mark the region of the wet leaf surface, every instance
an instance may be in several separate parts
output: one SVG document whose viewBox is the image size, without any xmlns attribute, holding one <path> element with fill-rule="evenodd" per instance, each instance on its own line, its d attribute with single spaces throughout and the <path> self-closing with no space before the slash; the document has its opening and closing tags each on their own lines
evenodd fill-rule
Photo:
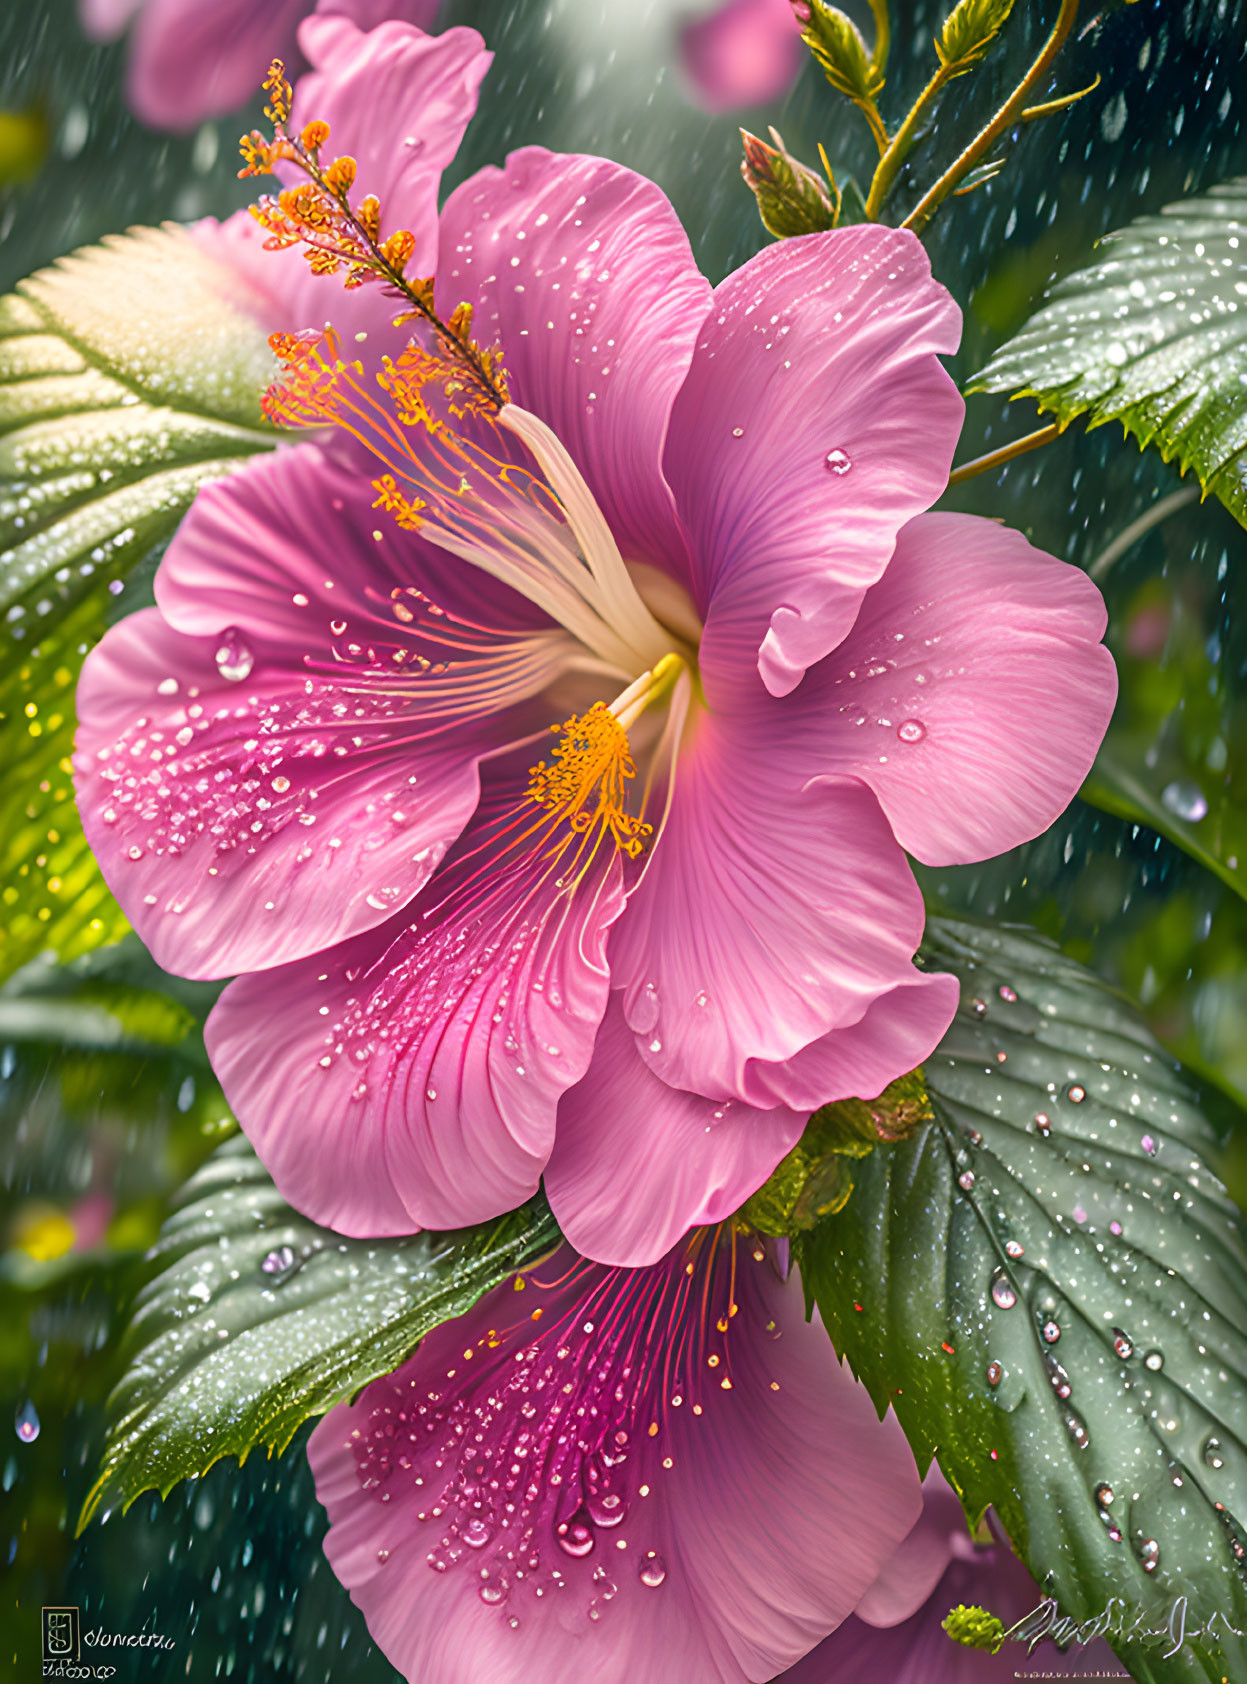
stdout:
<svg viewBox="0 0 1247 1684">
<path fill-rule="evenodd" d="M 1120 996 L 1030 932 L 932 920 L 924 959 L 962 979 L 962 1004 L 955 1024 L 925 1070 L 936 1118 L 908 1140 L 855 1163 L 856 1187 L 846 1207 L 799 1241 L 803 1277 L 836 1344 L 882 1408 L 891 1403 L 923 1463 L 934 1453 L 973 1516 L 993 1504 L 1041 1586 L 1076 1620 L 1092 1620 L 1116 1597 L 1163 1633 L 1177 1598 L 1187 1597 L 1187 1633 L 1215 1618 L 1247 1632 L 1247 1591 L 1240 1562 L 1247 1526 L 1247 1280 L 1237 1213 L 1207 1162 L 1217 1143 L 1184 1078 Z M 1194 1638 L 1167 1660 L 1164 1641 L 1118 1645 L 1139 1680 L 1237 1677 L 1247 1662 L 1241 1642 L 1218 1624 L 1217 1644 Z"/>
</svg>

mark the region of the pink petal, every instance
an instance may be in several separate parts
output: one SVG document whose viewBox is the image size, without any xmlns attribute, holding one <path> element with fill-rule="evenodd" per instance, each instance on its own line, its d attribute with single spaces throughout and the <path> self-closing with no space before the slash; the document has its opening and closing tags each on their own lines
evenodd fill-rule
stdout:
<svg viewBox="0 0 1247 1684">
<path fill-rule="evenodd" d="M 142 121 L 154 127 L 186 132 L 208 118 L 232 111 L 256 96 L 273 56 L 289 61 L 294 53 L 296 27 L 310 0 L 208 0 L 144 0 L 132 37 L 127 86 L 128 102 Z"/>
<path fill-rule="evenodd" d="M 1103 1638 L 1062 1651 L 1049 1641 L 1030 1652 L 1011 1643 L 995 1655 L 956 1644 L 942 1629 L 942 1620 L 959 1604 L 985 1606 L 1009 1626 L 1040 1607 L 1045 1597 L 997 1528 L 998 1541 L 986 1548 L 973 1546 L 958 1501 L 934 1465 L 924 1482 L 924 1515 L 858 1606 L 853 1617 L 778 1680 L 777 1684 L 938 1684 L 999 1684 L 1014 1670 L 1019 1676 L 1128 1678 Z"/>
<path fill-rule="evenodd" d="M 315 446 L 268 456 L 201 494 L 163 561 L 156 588 L 163 610 L 132 615 L 111 630 L 86 662 L 79 691 L 78 796 L 87 834 L 117 897 L 161 964 L 184 975 L 224 975 L 289 961 L 380 923 L 418 891 L 476 806 L 479 755 L 505 738 L 510 713 L 489 714 L 490 702 L 508 700 L 500 675 L 534 640 L 512 617 L 504 588 L 491 592 L 502 628 L 487 635 L 468 630 L 482 654 L 439 676 L 420 667 L 460 655 L 445 641 L 461 629 L 462 596 L 450 559 L 393 527 L 381 544 L 369 538 L 371 490 L 329 466 Z"/>
<path fill-rule="evenodd" d="M 935 1590 L 956 1553 L 960 1559 L 969 1555 L 972 1545 L 962 1504 L 935 1462 L 923 1481 L 923 1508 L 921 1516 L 855 1609 L 855 1617 L 876 1628 L 892 1627 L 910 1618 Z"/>
<path fill-rule="evenodd" d="M 1024 842 L 1047 828 L 1073 797 L 1091 765 L 1113 710 L 1117 680 L 1112 658 L 1100 642 L 1107 618 L 1100 593 L 1084 573 L 1032 548 L 1020 534 L 996 523 L 960 514 L 932 514 L 904 527 L 888 570 L 867 595 L 854 628 L 797 699 L 822 708 L 820 727 L 828 770 L 857 775 L 873 787 L 903 847 L 931 866 L 979 860 Z"/>
<path fill-rule="evenodd" d="M 443 212 L 438 296 L 444 310 L 466 301 L 475 307 L 473 334 L 483 343 L 501 342 L 512 401 L 536 414 L 558 435 L 587 481 L 626 558 L 663 562 L 684 552 L 659 464 L 670 411 L 710 299 L 710 287 L 697 271 L 684 230 L 665 196 L 653 183 L 605 159 L 557 155 L 532 146 L 512 154 L 503 170 L 484 169 L 451 194 Z"/>
<path fill-rule="evenodd" d="M 314 1220 L 357 1235 L 385 1234 L 399 1227 L 448 1228 L 481 1221 L 515 1207 L 535 1191 L 553 1140 L 558 1099 L 586 1070 L 608 990 L 604 934 L 621 907 L 621 872 L 615 854 L 598 848 L 580 881 L 572 844 L 560 850 L 547 834 L 518 829 L 514 779 L 494 774 L 495 786 L 456 855 L 403 914 L 335 949 L 265 975 L 241 978 L 226 990 L 206 1025 L 207 1049 L 230 1104 L 284 1197 Z"/>
<path fill-rule="evenodd" d="M 614 993 L 601 1024 L 588 1073 L 560 1101 L 556 1142 L 545 1175 L 546 1192 L 565 1238 L 582 1254 L 610 1264 L 639 1265 L 655 1263 L 691 1227 L 726 1220 L 765 1180 L 802 1133 L 809 1111 L 757 1110 L 731 1100 L 718 1102 L 668 1087 L 643 1062 L 623 1015 L 620 996 Z"/>
<path fill-rule="evenodd" d="M 431 30 L 442 0 L 317 0 L 315 8 L 318 15 L 338 15 L 347 17 L 361 30 L 369 31 L 388 21 L 398 21 L 426 31 Z"/>
<path fill-rule="evenodd" d="M 315 69 L 296 83 L 292 128 L 318 117 L 330 123 L 332 135 L 325 156 L 347 154 L 357 159 L 357 199 L 372 191 L 381 199 L 383 233 L 407 226 L 417 242 L 408 273 L 430 276 L 438 263 L 437 201 L 442 171 L 453 157 L 477 105 L 478 89 L 492 59 L 475 30 L 456 27 L 433 39 L 402 23 L 389 22 L 365 35 L 347 17 L 320 15 L 304 23 L 299 38 Z M 391 327 L 398 305 L 374 285 L 346 293 L 339 276 L 315 277 L 299 250 L 265 251 L 266 235 L 248 211 L 240 211 L 220 225 L 207 221 L 196 226 L 196 239 L 245 278 L 251 292 L 250 305 L 267 331 L 321 328 L 331 319 L 348 350 L 378 364 L 381 353 L 399 354 L 411 331 Z M 369 335 L 360 348 L 355 336 Z"/>
<path fill-rule="evenodd" d="M 786 240 L 763 251 L 719 286 L 688 376 L 674 407 L 664 465 L 694 549 L 693 594 L 706 625 L 700 660 L 712 704 L 729 675 L 757 663 L 770 692 L 781 696 L 846 635 L 866 590 L 883 574 L 901 525 L 930 505 L 945 487 L 964 404 L 935 354 L 956 349 L 960 315 L 949 293 L 933 279 L 922 244 L 909 233 L 871 225 Z"/>
<path fill-rule="evenodd" d="M 754 674 L 754 712 L 700 716 L 677 769 L 671 811 L 612 943 L 611 961 L 616 985 L 625 987 L 625 1010 L 646 1063 L 670 1086 L 758 1104 L 749 1062 L 781 1063 L 831 1032 L 861 1022 L 872 1003 L 906 977 L 923 928 L 923 900 L 874 795 L 857 779 L 814 777 L 803 744 L 794 752 L 783 731 L 788 704 L 768 697 Z M 910 1067 L 897 1061 L 887 1080 Z M 773 1097 L 761 1105 L 790 1103 Z"/>
<path fill-rule="evenodd" d="M 384 22 L 366 34 L 347 17 L 321 14 L 308 18 L 299 29 L 299 42 L 313 69 L 297 83 L 292 119 L 293 129 L 316 117 L 328 122 L 332 133 L 326 156 L 347 152 L 357 160 L 355 202 L 370 192 L 380 199 L 382 235 L 406 227 L 417 240 L 407 271 L 412 276 L 432 276 L 438 263 L 437 200 L 441 173 L 454 157 L 477 104 L 478 90 L 493 58 L 475 29 L 453 28 L 434 38 L 402 22 Z M 340 280 L 331 289 L 341 295 Z"/>
<path fill-rule="evenodd" d="M 325 1549 L 383 1651 L 407 1678 L 500 1684 L 742 1684 L 774 1676 L 844 1618 L 918 1515 L 919 1491 L 910 1453 L 893 1419 L 879 1422 L 864 1390 L 841 1368 L 819 1323 L 805 1323 L 799 1281 L 780 1282 L 770 1264 L 703 1237 L 646 1271 L 617 1271 L 581 1264 L 566 1250 L 453 1323 L 432 1333 L 405 1367 L 330 1414 L 311 1437 L 309 1456 L 331 1525 Z"/>
<path fill-rule="evenodd" d="M 783 1063 L 754 1062 L 748 1067 L 744 1084 L 745 1097 L 755 1106 L 787 1105 L 808 1114 L 821 1105 L 850 1097 L 874 1098 L 895 1078 L 917 1067 L 935 1050 L 952 1022 L 958 1004 L 959 990 L 956 978 L 942 973 L 926 974 L 909 967 L 897 984 L 876 998 L 858 1022 L 837 1029 L 809 1044 Z"/>
<path fill-rule="evenodd" d="M 682 26 L 679 37 L 681 62 L 701 106 L 716 113 L 769 102 L 783 95 L 796 78 L 805 54 L 791 0 L 728 0 L 704 16 Z"/>
<path fill-rule="evenodd" d="M 92 39 L 98 41 L 112 40 L 123 32 L 134 14 L 145 0 L 79 0 L 79 17 L 84 32 Z"/>
</svg>

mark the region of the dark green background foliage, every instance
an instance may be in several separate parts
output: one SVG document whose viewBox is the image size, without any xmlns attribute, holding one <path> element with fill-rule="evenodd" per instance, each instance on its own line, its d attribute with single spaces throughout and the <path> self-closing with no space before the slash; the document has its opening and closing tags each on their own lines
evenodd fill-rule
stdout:
<svg viewBox="0 0 1247 1684">
<path fill-rule="evenodd" d="M 39 961 L 0 986 L 0 1243 L 0 1400 L 8 1414 L 33 1402 L 43 1431 L 0 1451 L 1 1656 L 33 1672 L 40 1604 L 80 1602 L 85 1622 L 173 1637 L 176 1655 L 134 1652 L 124 1677 L 392 1681 L 319 1553 L 323 1523 L 297 1439 L 280 1461 L 232 1461 L 72 1537 L 104 1444 L 105 1398 L 120 1376 L 119 1342 L 134 1296 L 157 1266 L 143 1260 L 185 1179 L 232 1128 L 198 1036 L 214 992 L 160 976 L 131 941 L 57 969 Z M 956 490 L 949 505 L 1002 517 L 1102 580 L 1122 679 L 1122 704 L 1090 794 L 1039 840 L 982 866 L 921 874 L 933 905 L 1034 924 L 1138 1003 L 1159 1042 L 1183 1058 L 1200 1091 L 1179 1101 L 1164 1152 L 1131 1174 L 1164 1174 L 1198 1107 L 1217 1132 L 1208 1147 L 1240 1201 L 1247 1195 L 1247 906 L 1236 880 L 1243 797 L 1231 780 L 1247 736 L 1247 629 L 1244 530 L 1220 502 L 1185 502 L 1119 554 L 1113 541 L 1183 481 L 1158 453 L 1076 419 L 1060 442 Z M 937 272 L 965 306 L 965 339 L 953 371 L 965 382 L 1026 324 L 1050 281 L 1089 267 L 1100 236 L 1247 170 L 1247 144 L 1232 92 L 1241 85 L 1247 18 L 1242 0 L 1143 0 L 1125 9 L 1085 1 L 1087 22 L 1063 54 L 1058 92 L 1104 81 L 1072 111 L 1006 137 L 1007 169 L 985 188 L 944 205 L 926 238 Z M 973 1253 L 976 1299 L 947 1304 L 954 1355 L 932 1357 L 932 1397 L 953 1373 L 969 1388 L 963 1426 L 971 1449 L 990 1439 L 1018 1480 L 1056 1481 L 1068 1500 L 1070 1558 L 1093 1576 L 1110 1541 L 1087 1486 L 1089 1458 L 1124 1454 L 1148 1380 L 1118 1399 L 1123 1364 L 1102 1346 L 1100 1300 L 1077 1308 L 1057 1344 L 1091 1447 L 1039 1472 L 1027 1462 L 1027 1413 L 1056 1407 L 1030 1305 L 1070 1276 L 1072 1191 L 1054 1182 L 1051 1205 L 1016 1204 L 1016 1182 L 1033 1139 L 981 1101 L 985 1050 L 1009 1052 L 1000 1092 L 1052 1052 L 1021 1006 L 1037 1005 L 1005 965 L 1020 1001 L 964 1021 L 930 1075 L 940 1121 L 912 1144 L 853 1164 L 858 1187 L 838 1222 L 859 1222 L 905 1155 L 945 1198 L 929 1207 Z M 656 177 L 674 197 L 704 268 L 716 279 L 765 243 L 752 197 L 739 181 L 736 124 L 693 111 L 671 66 L 676 0 L 521 0 L 509 5 L 452 0 L 447 19 L 481 24 L 497 57 L 455 179 L 525 143 L 608 153 Z M 256 111 L 171 139 L 142 131 L 119 100 L 121 50 L 84 43 L 69 0 L 0 0 L 0 110 L 24 118 L 25 154 L 0 151 L 0 294 L 56 256 L 132 224 L 228 213 L 247 197 L 234 175 L 234 138 Z M 1018 4 L 997 56 L 950 87 L 897 183 L 902 213 L 970 136 L 1038 44 L 1055 4 Z M 743 118 L 759 134 L 776 121 L 795 156 L 814 162 L 822 140 L 839 176 L 865 181 L 872 151 L 862 120 L 808 68 L 786 103 Z M 1200 1493 L 1228 1490 L 1244 1470 L 1227 1456 L 1219 1485 L 1201 1458 L 1203 1414 L 1216 1410 L 1188 1335 L 1165 1323 L 1163 1382 L 1186 1390 L 1178 1436 Z M 894 123 L 930 74 L 940 5 L 900 0 L 882 108 Z M 1089 1080 L 1086 1105 L 1052 1112 L 1064 1175 L 1095 1185 L 1104 1097 Z M 1001 1220 L 1050 1225 L 1028 1243 L 1021 1304 L 1003 1315 L 984 1298 Z M 1031 400 L 970 397 L 961 460 L 1037 426 Z M 1162 1480 L 1137 1515 L 1162 1548 L 1153 1592 L 1207 1520 L 1206 1504 L 1179 1524 Z M 113 615 L 145 602 L 154 557 L 119 559 Z M 1114 1069 L 1138 1037 L 1110 1015 L 1094 1028 Z M 1195 1225 L 1225 1222 L 1213 1192 L 1181 1185 Z M 1144 1232 L 1125 1228 L 1141 1292 L 1157 1271 Z M 1197 1287 L 1229 1323 L 1227 1273 Z M 977 1178 L 967 1194 L 948 1181 L 963 1149 Z M 1242 1376 L 1236 1341 L 1217 1323 L 1227 1373 Z M 29 837 L 2 832 L 0 858 L 24 860 Z M 980 1375 L 993 1358 L 1011 1372 L 990 1399 Z M 0 719 L 7 764 L 22 733 L 25 720 Z M 1077 990 L 1055 961 L 1039 988 Z M 5 916 L 32 915 L 20 887 Z M 968 1461 L 954 1476 L 979 1501 Z M 886 1289 L 882 1266 L 861 1291 Z"/>
</svg>

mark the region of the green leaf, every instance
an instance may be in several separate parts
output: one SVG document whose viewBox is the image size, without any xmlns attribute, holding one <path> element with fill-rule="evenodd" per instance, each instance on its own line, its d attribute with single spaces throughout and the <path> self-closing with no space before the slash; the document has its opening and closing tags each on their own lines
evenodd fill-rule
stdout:
<svg viewBox="0 0 1247 1684">
<path fill-rule="evenodd" d="M 244 1457 L 258 1445 L 280 1454 L 304 1420 L 327 1410 L 400 1364 L 429 1330 L 471 1308 L 481 1295 L 558 1244 L 558 1230 L 542 1198 L 494 1222 L 455 1234 L 421 1234 L 397 1240 L 350 1240 L 313 1224 L 285 1205 L 245 1140 L 239 1136 L 220 1148 L 187 1185 L 155 1248 L 162 1270 L 140 1294 L 124 1350 L 126 1373 L 110 1399 L 110 1424 L 100 1474 L 82 1509 L 80 1531 L 108 1499 L 127 1505 L 146 1488 L 166 1493 L 181 1479 L 203 1473 L 224 1455 Z"/>
<path fill-rule="evenodd" d="M 883 73 L 872 63 L 871 55 L 859 30 L 849 17 L 823 0 L 810 0 L 810 16 L 802 36 L 832 86 L 859 104 L 873 105 L 884 85 Z"/>
<path fill-rule="evenodd" d="M 1234 1543 L 1247 1538 L 1247 1263 L 1233 1207 L 1206 1163 L 1216 1144 L 1184 1078 L 1123 1000 L 1035 933 L 931 918 L 924 960 L 960 976 L 963 1002 L 953 1027 L 924 1069 L 935 1118 L 910 1138 L 854 1163 L 857 1185 L 845 1208 L 796 1241 L 804 1280 L 835 1343 L 882 1409 L 892 1404 L 923 1467 L 934 1453 L 974 1520 L 992 1503 L 1039 1584 L 1076 1620 L 1092 1619 L 1118 1597 L 1163 1631 L 1177 1597 L 1187 1596 L 1187 1648 L 1165 1660 L 1166 1642 L 1116 1642 L 1139 1681 L 1247 1675 L 1247 1650 L 1224 1629 L 1222 1647 L 1189 1634 L 1216 1614 L 1247 1632 L 1247 1592 Z"/>
<path fill-rule="evenodd" d="M 969 70 L 981 61 L 1011 13 L 1014 0 L 960 0 L 949 15 L 935 44 L 941 64 L 955 76 Z"/>
<path fill-rule="evenodd" d="M 1247 179 L 1238 179 L 1137 221 L 1105 239 L 1103 259 L 1060 282 L 1025 328 L 996 353 L 970 390 L 1031 396 L 1065 422 L 1087 414 L 1093 426 L 1117 419 L 1142 445 L 1155 444 L 1165 459 L 1194 470 L 1205 493 L 1214 492 L 1241 522 L 1247 523 L 1247 307 Z"/>
<path fill-rule="evenodd" d="M 121 935 L 127 927 L 86 845 L 73 801 L 70 762 L 75 724 L 72 695 L 84 654 L 102 635 L 134 566 L 168 538 L 200 486 L 235 470 L 278 441 L 259 409 L 260 394 L 277 369 L 259 325 L 232 302 L 238 280 L 205 254 L 185 230 L 171 227 L 135 231 L 74 254 L 21 282 L 16 293 L 0 298 L 0 815 L 0 977 L 47 948 L 66 959 Z"/>
</svg>

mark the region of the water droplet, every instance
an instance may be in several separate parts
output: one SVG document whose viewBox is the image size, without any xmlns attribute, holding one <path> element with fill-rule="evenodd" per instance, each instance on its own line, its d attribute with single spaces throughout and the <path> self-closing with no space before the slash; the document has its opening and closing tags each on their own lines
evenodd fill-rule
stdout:
<svg viewBox="0 0 1247 1684">
<path fill-rule="evenodd" d="M 1220 1442 L 1215 1436 L 1210 1436 L 1204 1444 L 1202 1453 L 1204 1462 L 1212 1469 L 1219 1470 L 1224 1466 L 1224 1459 Z"/>
<path fill-rule="evenodd" d="M 1147 1352 L 1144 1358 L 1145 1367 L 1154 1372 L 1160 1371 L 1163 1367 L 1164 1360 L 1163 1355 L 1159 1350 L 1154 1349 Z"/>
<path fill-rule="evenodd" d="M 290 779 L 282 775 L 277 775 L 271 781 L 271 787 L 275 793 L 282 794 L 289 790 L 290 786 Z"/>
<path fill-rule="evenodd" d="M 1072 1084 L 1068 1090 L 1067 1098 L 1073 1103 L 1080 1104 L 1086 1099 L 1086 1091 L 1084 1087 L 1078 1084 Z"/>
<path fill-rule="evenodd" d="M 228 682 L 240 682 L 250 676 L 254 663 L 254 653 L 235 627 L 228 627 L 223 631 L 214 658 L 220 676 Z"/>
<path fill-rule="evenodd" d="M 1000 998 L 1007 1003 L 1016 1003 L 1018 997 L 1015 991 L 1007 985 L 1001 985 L 998 990 Z"/>
<path fill-rule="evenodd" d="M 648 980 L 644 985 L 633 1006 L 630 1021 L 633 1028 L 638 1034 L 650 1034 L 657 1025 L 660 1007 L 659 992 L 654 982 Z"/>
<path fill-rule="evenodd" d="M 491 1606 L 497 1606 L 505 1601 L 508 1593 L 508 1587 L 500 1581 L 490 1580 L 480 1585 L 479 1594 L 481 1601 Z"/>
<path fill-rule="evenodd" d="M 40 1420 L 32 1401 L 28 1400 L 15 1411 L 15 1431 L 20 1440 L 25 1443 L 33 1442 L 40 1434 Z"/>
<path fill-rule="evenodd" d="M 574 1558 L 583 1558 L 593 1551 L 596 1541 L 590 1517 L 582 1506 L 569 1519 L 556 1526 L 557 1542 L 564 1553 Z"/>
<path fill-rule="evenodd" d="M 295 1261 L 295 1253 L 289 1245 L 283 1245 L 270 1251 L 262 1260 L 261 1269 L 267 1274 L 277 1274 L 287 1270 L 292 1267 Z"/>
<path fill-rule="evenodd" d="M 852 466 L 851 458 L 843 449 L 836 447 L 829 451 L 825 458 L 825 465 L 827 469 L 838 476 L 842 476 L 848 473 Z"/>
<path fill-rule="evenodd" d="M 1016 1305 L 1017 1293 L 1012 1283 L 1003 1270 L 998 1270 L 993 1276 L 990 1289 L 993 1302 L 1001 1309 L 1010 1309 Z"/>
<path fill-rule="evenodd" d="M 619 1525 L 626 1518 L 627 1506 L 619 1493 L 607 1492 L 587 1498 L 586 1507 L 593 1524 L 598 1527 L 608 1529 Z"/>
<path fill-rule="evenodd" d="M 1035 1113 L 1034 1120 L 1036 1131 L 1042 1136 L 1046 1138 L 1051 1134 L 1051 1122 L 1049 1116 L 1044 1112 Z"/>
<path fill-rule="evenodd" d="M 962 1190 L 968 1192 L 972 1190 L 975 1184 L 975 1176 L 972 1170 L 967 1169 L 960 1174 L 958 1178 L 958 1183 Z"/>
<path fill-rule="evenodd" d="M 1203 791 L 1192 780 L 1183 779 L 1168 783 L 1161 795 L 1163 805 L 1176 816 L 1189 822 L 1198 822 L 1208 814 L 1208 803 Z"/>
<path fill-rule="evenodd" d="M 654 1552 L 650 1552 L 646 1559 L 640 1564 L 639 1575 L 642 1584 L 650 1588 L 658 1588 L 664 1583 L 666 1576 L 665 1564 L 661 1556 Z"/>
<path fill-rule="evenodd" d="M 1103 1508 L 1110 1507 L 1114 1500 L 1114 1493 L 1110 1484 L 1102 1483 L 1095 1488 L 1094 1494 L 1096 1502 Z"/>
<path fill-rule="evenodd" d="M 910 718 L 904 721 L 897 727 L 897 736 L 900 741 L 908 743 L 916 743 L 922 741 L 926 734 L 926 727 L 920 720 Z"/>
<path fill-rule="evenodd" d="M 1061 1337 L 1061 1327 L 1054 1319 L 1047 1319 L 1041 1327 L 1041 1336 L 1048 1344 L 1055 1344 Z"/>
<path fill-rule="evenodd" d="M 376 888 L 368 893 L 365 898 L 368 905 L 373 908 L 380 911 L 387 910 L 396 905 L 403 895 L 404 891 L 401 886 L 385 886 Z"/>
<path fill-rule="evenodd" d="M 1138 1549 L 1138 1554 L 1145 1571 L 1154 1571 L 1159 1562 L 1159 1545 L 1155 1539 L 1148 1538 L 1142 1541 Z"/>
<path fill-rule="evenodd" d="M 462 1537 L 464 1544 L 471 1549 L 481 1549 L 491 1540 L 492 1532 L 482 1519 L 478 1517 L 473 1517 L 462 1530 Z"/>
<path fill-rule="evenodd" d="M 1088 1431 L 1084 1421 L 1075 1412 L 1070 1412 L 1066 1417 L 1065 1423 L 1068 1434 L 1077 1448 L 1084 1449 L 1088 1447 L 1090 1441 Z"/>
<path fill-rule="evenodd" d="M 1010 1239 L 1005 1242 L 1004 1248 L 1007 1255 L 1012 1259 L 1016 1259 L 1021 1258 L 1024 1254 L 1024 1248 L 1019 1242 L 1013 1239 Z"/>
<path fill-rule="evenodd" d="M 1134 1347 L 1132 1340 L 1121 1328 L 1113 1327 L 1113 1348 L 1117 1356 L 1123 1361 L 1127 1360 L 1133 1355 Z"/>
<path fill-rule="evenodd" d="M 1157 1144 L 1154 1138 L 1149 1134 L 1145 1134 L 1141 1139 L 1141 1147 L 1144 1152 L 1149 1155 L 1155 1155 L 1157 1150 Z"/>
<path fill-rule="evenodd" d="M 988 1363 L 986 1374 L 987 1383 L 994 1388 L 999 1385 L 1004 1375 L 1003 1365 L 998 1361 L 994 1360 Z"/>
<path fill-rule="evenodd" d="M 176 694 L 179 688 L 177 679 L 173 677 L 167 677 L 158 683 L 157 687 L 157 693 L 164 696 Z"/>
</svg>

